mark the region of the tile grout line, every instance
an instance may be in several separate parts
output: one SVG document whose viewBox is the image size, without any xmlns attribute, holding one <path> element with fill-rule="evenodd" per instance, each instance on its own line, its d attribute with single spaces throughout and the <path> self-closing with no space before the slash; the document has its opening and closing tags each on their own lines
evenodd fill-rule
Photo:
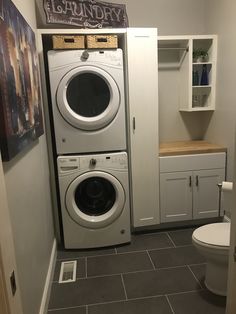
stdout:
<svg viewBox="0 0 236 314">
<path fill-rule="evenodd" d="M 93 255 L 78 257 L 65 258 L 61 258 L 57 259 L 58 262 L 74 260 L 90 258 L 101 257 L 112 256 L 117 254 L 119 255 L 128 254 L 145 252 L 147 249 L 143 249 L 130 251 L 120 252 L 116 249 L 115 249 L 114 253 L 104 254 Z M 175 245 L 172 239 L 171 239 L 168 234 L 168 237 L 171 241 L 174 246 L 174 248 L 179 248 L 183 247 L 194 246 L 191 244 L 183 245 L 175 246 Z M 148 249 L 149 251 L 157 250 L 161 250 L 173 248 L 173 246 L 165 246 L 167 247 L 155 248 Z"/>
<path fill-rule="evenodd" d="M 87 260 L 87 256 L 85 259 L 85 278 L 88 278 L 88 272 L 87 274 L 88 269 Z"/>
<path fill-rule="evenodd" d="M 123 274 L 121 274 L 121 278 L 124 290 L 125 294 L 125 297 L 127 301 L 128 299 L 127 294 L 124 282 Z"/>
<path fill-rule="evenodd" d="M 187 265 L 182 265 L 178 266 L 166 267 L 161 268 L 149 269 L 134 271 L 124 272 L 122 274 L 132 274 L 145 272 L 156 271 L 172 269 L 183 268 L 187 268 Z M 105 274 L 93 276 L 88 276 L 88 278 L 86 279 L 94 278 L 107 277 L 112 276 L 116 276 L 121 274 L 122 273 L 115 273 L 111 274 Z M 87 278 L 83 278 L 81 279 L 85 279 Z"/>
<path fill-rule="evenodd" d="M 169 299 L 167 295 L 165 295 L 166 298 L 171 310 L 173 314 L 175 314 L 174 310 Z"/>
<path fill-rule="evenodd" d="M 78 306 L 73 306 L 69 307 L 55 308 L 47 309 L 47 312 L 57 311 L 70 309 L 74 309 L 83 308 L 87 306 L 88 305 L 82 305 Z"/>
<path fill-rule="evenodd" d="M 188 265 L 178 265 L 180 266 L 165 267 L 152 269 L 148 269 L 135 271 L 124 272 L 121 274 L 133 274 L 145 272 L 157 271 L 173 269 L 183 268 L 187 268 Z M 105 277 L 118 276 L 122 273 L 115 273 L 111 274 L 106 274 L 96 275 L 84 277 L 80 277 L 75 280 L 86 280 L 91 279 Z M 52 283 L 55 283 L 60 284 L 56 281 Z"/>
<path fill-rule="evenodd" d="M 193 290 L 180 292 L 165 294 L 167 295 L 162 294 L 146 296 L 134 298 L 130 298 L 126 300 L 124 299 L 117 300 L 104 302 L 93 303 L 86 305 L 82 305 L 73 307 L 59 308 L 53 308 L 47 310 L 49 311 L 54 311 L 67 309 L 82 308 L 82 307 L 100 305 L 111 304 L 120 302 L 124 302 L 129 301 L 146 299 L 162 297 L 175 295 L 186 294 L 200 291 L 204 291 L 204 289 L 199 289 L 197 290 Z"/>
<path fill-rule="evenodd" d="M 97 257 L 102 256 L 100 257 L 105 256 L 113 255 L 117 254 L 115 252 L 115 248 L 113 253 L 104 254 L 86 255 L 80 257 L 74 256 L 76 257 L 68 257 L 62 258 L 58 258 L 57 261 L 65 261 L 63 260 L 67 261 L 73 259 L 77 259 L 75 260 L 82 259 L 89 257 Z"/>
<path fill-rule="evenodd" d="M 101 305 L 112 304 L 118 302 L 123 302 L 127 300 L 121 299 L 120 300 L 110 301 L 98 303 L 92 303 L 87 305 L 83 305 L 71 307 L 58 308 L 54 308 L 48 309 L 48 313 L 50 311 L 57 311 L 71 309 L 84 308 L 85 306 L 85 308 L 90 306 Z"/>
<path fill-rule="evenodd" d="M 113 253 L 103 254 L 98 254 L 90 255 L 86 256 L 86 253 L 84 256 L 80 256 L 72 257 L 72 259 L 82 259 L 88 257 L 93 257 L 104 256 L 113 255 L 117 253 L 118 254 L 128 253 L 139 252 L 145 251 L 146 249 L 134 251 L 118 252 L 117 248 L 115 246 Z M 159 234 L 164 234 L 168 236 L 168 237 L 171 241 L 175 248 L 176 247 L 181 247 L 190 246 L 190 244 L 186 245 L 184 245 L 176 246 L 170 236 L 168 232 L 169 231 L 163 231 L 158 233 Z M 58 260 L 56 261 L 67 260 L 71 260 L 71 257 L 67 257 L 63 258 L 64 257 L 60 257 L 56 259 Z M 156 248 L 154 249 L 159 249 L 172 248 L 168 246 L 166 247 L 160 248 Z M 183 230 L 177 230 L 175 231 L 171 231 L 174 232 L 179 232 Z M 150 233 L 150 236 L 151 235 L 156 233 Z M 145 236 L 148 236 L 149 234 L 145 234 Z M 119 247 L 118 248 L 119 250 Z"/>
<path fill-rule="evenodd" d="M 195 279 L 202 289 L 203 289 L 203 288 L 200 282 L 197 277 L 196 277 L 194 273 L 189 265 L 188 266 L 187 264 L 188 268 L 192 274 Z"/>
<path fill-rule="evenodd" d="M 57 258 L 57 260 L 55 261 L 59 262 L 66 261 L 81 260 L 85 259 L 86 256 L 79 257 L 75 256 L 76 257 L 72 257 L 68 258 L 70 257 L 66 258 Z"/>
<path fill-rule="evenodd" d="M 151 263 L 154 270 L 156 269 L 154 264 L 148 251 L 149 250 L 146 251 Z"/>
<path fill-rule="evenodd" d="M 199 263 L 187 264 L 190 266 L 196 266 L 205 265 L 208 263 L 204 262 L 203 263 Z"/>
<path fill-rule="evenodd" d="M 176 246 L 170 235 L 169 235 L 167 231 L 166 234 L 169 239 L 174 246 L 175 249 L 176 247 Z"/>
<path fill-rule="evenodd" d="M 183 267 L 194 266 L 199 266 L 206 265 L 206 263 L 189 264 L 181 265 L 177 266 L 165 267 L 156 268 L 154 264 L 152 263 L 152 259 L 151 262 L 154 267 L 153 269 L 137 270 L 135 271 L 123 272 L 123 274 L 131 274 L 143 272 L 153 271 L 153 270 L 157 271 L 162 270 L 179 268 Z M 119 275 L 122 273 L 104 274 L 92 276 L 87 276 L 87 268 L 85 264 L 85 269 L 86 273 L 85 276 L 81 277 L 77 277 L 76 280 L 80 280 L 96 278 L 104 277 L 115 276 Z M 55 280 L 53 280 L 52 283 L 56 283 L 59 284 L 59 282 Z M 151 259 L 149 252 L 147 251 L 149 258 Z"/>
<path fill-rule="evenodd" d="M 86 305 L 86 314 L 90 313 L 89 312 L 88 309 L 88 305 Z"/>
<path fill-rule="evenodd" d="M 170 293 L 168 293 L 167 296 L 178 295 L 192 293 L 196 293 L 197 292 L 207 290 L 205 289 L 201 289 L 203 288 L 199 289 L 187 291 L 185 291 Z"/>
</svg>

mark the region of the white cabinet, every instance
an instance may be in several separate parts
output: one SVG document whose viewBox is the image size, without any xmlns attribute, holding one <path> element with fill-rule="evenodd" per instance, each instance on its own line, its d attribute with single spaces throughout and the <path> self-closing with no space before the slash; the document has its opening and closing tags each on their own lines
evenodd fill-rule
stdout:
<svg viewBox="0 0 236 314">
<path fill-rule="evenodd" d="M 195 219 L 217 217 L 219 214 L 219 190 L 217 184 L 222 182 L 225 178 L 225 169 L 221 169 L 201 170 L 193 172 L 193 179 L 195 180 L 193 183 L 193 218 Z"/>
<path fill-rule="evenodd" d="M 176 82 L 179 88 L 179 93 L 178 97 L 179 103 L 179 110 L 188 112 L 197 111 L 209 111 L 215 109 L 215 96 L 216 74 L 217 48 L 217 35 L 194 35 L 192 36 L 158 36 L 159 54 L 159 71 L 164 71 L 166 70 L 173 74 L 173 69 L 178 74 Z M 205 59 L 201 59 L 198 55 L 205 53 Z"/>
<path fill-rule="evenodd" d="M 191 172 L 187 172 L 181 171 L 182 172 L 162 173 L 160 175 L 160 198 L 161 218 L 161 222 L 168 222 L 177 221 L 188 220 L 192 219 L 192 189 L 190 179 L 191 181 Z"/>
<path fill-rule="evenodd" d="M 158 83 L 157 60 L 157 29 L 152 28 L 138 29 L 129 28 L 127 31 L 127 54 L 128 70 L 127 74 L 128 86 L 129 120 L 129 140 L 131 168 L 131 185 L 132 207 L 132 218 L 134 227 L 138 227 L 158 224 L 160 220 L 159 215 L 159 182 L 158 151 L 159 144 L 158 139 Z"/>
<path fill-rule="evenodd" d="M 160 200 L 161 222 L 169 222 L 189 220 L 193 219 L 210 218 L 223 215 L 222 210 L 219 214 L 220 206 L 219 190 L 217 184 L 225 180 L 225 153 L 214 153 L 212 154 L 207 154 L 166 157 L 160 157 Z"/>
</svg>

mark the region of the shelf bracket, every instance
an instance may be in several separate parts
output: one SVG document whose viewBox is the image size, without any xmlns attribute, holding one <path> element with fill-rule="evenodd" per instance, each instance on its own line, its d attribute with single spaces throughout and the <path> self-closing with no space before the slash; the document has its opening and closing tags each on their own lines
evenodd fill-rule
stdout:
<svg viewBox="0 0 236 314">
<path fill-rule="evenodd" d="M 184 60 L 186 55 L 189 51 L 189 47 L 187 47 L 184 52 L 181 58 L 179 64 L 179 66 L 180 68 Z"/>
</svg>

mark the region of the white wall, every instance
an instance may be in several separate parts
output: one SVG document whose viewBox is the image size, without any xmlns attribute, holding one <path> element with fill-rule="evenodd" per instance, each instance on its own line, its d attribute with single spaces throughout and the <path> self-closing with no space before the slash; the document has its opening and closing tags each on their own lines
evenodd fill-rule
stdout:
<svg viewBox="0 0 236 314">
<path fill-rule="evenodd" d="M 38 314 L 45 283 L 54 236 L 50 192 L 47 150 L 45 134 L 38 141 L 22 152 L 10 162 L 3 163 L 7 194 L 16 251 L 16 260 L 19 276 L 19 284 L 21 291 L 24 314 Z M 16 6 L 33 29 L 37 28 L 36 27 L 34 0 L 13 0 Z"/>
<path fill-rule="evenodd" d="M 218 34 L 218 41 L 217 84 L 216 89 L 217 93 L 216 98 L 216 109 L 206 134 L 206 139 L 210 141 L 217 142 L 228 147 L 227 179 L 231 181 L 233 177 L 234 157 L 235 122 L 236 120 L 236 94 L 235 90 L 236 74 L 236 43 L 235 39 L 236 21 L 235 17 L 236 7 L 236 0 L 226 0 L 222 1 L 218 0 L 208 0 L 207 5 L 207 13 L 206 26 L 207 32 Z"/>
</svg>

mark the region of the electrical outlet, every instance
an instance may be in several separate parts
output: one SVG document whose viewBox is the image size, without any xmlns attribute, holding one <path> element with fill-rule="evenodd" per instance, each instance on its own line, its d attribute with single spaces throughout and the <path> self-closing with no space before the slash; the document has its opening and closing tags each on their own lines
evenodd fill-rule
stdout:
<svg viewBox="0 0 236 314">
<path fill-rule="evenodd" d="M 15 275 L 14 271 L 13 271 L 10 277 L 10 280 L 12 293 L 13 297 L 15 295 L 17 287 L 16 286 L 16 282 Z"/>
</svg>

